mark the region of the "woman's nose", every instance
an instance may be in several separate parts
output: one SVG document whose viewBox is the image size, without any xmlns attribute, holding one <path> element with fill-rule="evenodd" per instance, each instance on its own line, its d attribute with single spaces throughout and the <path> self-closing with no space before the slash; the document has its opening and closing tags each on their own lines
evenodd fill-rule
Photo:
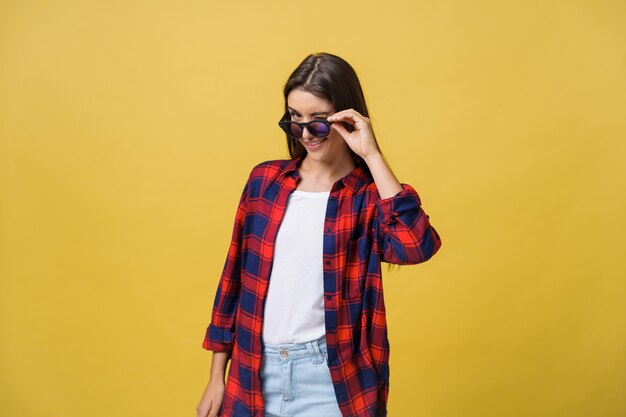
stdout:
<svg viewBox="0 0 626 417">
<path fill-rule="evenodd" d="M 314 137 L 309 131 L 307 127 L 305 127 L 304 126 L 302 135 L 303 139 L 308 140 L 310 140 L 314 138 Z"/>
</svg>

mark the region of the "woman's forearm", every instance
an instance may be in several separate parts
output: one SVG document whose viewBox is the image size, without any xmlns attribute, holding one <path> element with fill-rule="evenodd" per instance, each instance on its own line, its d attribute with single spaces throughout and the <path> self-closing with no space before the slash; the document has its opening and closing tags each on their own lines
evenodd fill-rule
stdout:
<svg viewBox="0 0 626 417">
<path fill-rule="evenodd" d="M 381 199 L 384 199 L 392 197 L 403 190 L 402 186 L 396 178 L 390 168 L 386 163 L 380 153 L 375 153 L 365 159 L 369 169 L 376 184 Z"/>
<path fill-rule="evenodd" d="M 222 351 L 224 352 L 213 352 L 212 356 L 212 360 L 210 374 L 210 379 L 218 379 L 224 381 L 227 363 L 230 358 L 230 352 Z"/>
</svg>

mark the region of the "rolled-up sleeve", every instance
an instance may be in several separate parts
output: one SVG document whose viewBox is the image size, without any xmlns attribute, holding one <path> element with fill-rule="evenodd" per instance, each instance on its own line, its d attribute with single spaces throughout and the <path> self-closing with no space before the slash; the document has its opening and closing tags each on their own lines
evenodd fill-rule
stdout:
<svg viewBox="0 0 626 417">
<path fill-rule="evenodd" d="M 242 233 L 246 212 L 250 178 L 247 180 L 237 208 L 231 241 L 219 283 L 217 288 L 212 310 L 211 321 L 206 331 L 202 347 L 215 352 L 232 350 L 235 337 L 235 321 L 239 300 L 241 284 L 241 267 Z"/>
<path fill-rule="evenodd" d="M 403 190 L 391 197 L 376 200 L 378 235 L 382 261 L 394 264 L 416 264 L 429 260 L 441 247 L 441 237 L 430 223 L 429 216 L 422 210 L 420 197 L 413 187 L 407 184 L 401 183 Z"/>
</svg>

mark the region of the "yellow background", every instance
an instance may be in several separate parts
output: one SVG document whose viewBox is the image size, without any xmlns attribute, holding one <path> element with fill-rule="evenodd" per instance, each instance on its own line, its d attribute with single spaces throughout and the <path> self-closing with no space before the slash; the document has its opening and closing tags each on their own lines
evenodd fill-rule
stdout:
<svg viewBox="0 0 626 417">
<path fill-rule="evenodd" d="M 200 348 L 231 234 L 235 208 L 249 170 L 260 161 L 288 157 L 284 136 L 276 124 L 282 113 L 282 87 L 291 71 L 311 52 L 325 51 L 340 55 L 354 66 L 363 84 L 376 136 L 399 181 L 414 185 L 444 245 L 427 263 L 384 272 L 391 350 L 389 416 L 468 417 L 626 416 L 626 263 L 624 254 L 626 167 L 626 3 L 619 1 L 408 1 L 402 2 L 68 1 L 4 1 L 0 3 L 0 416 L 18 416 L 192 416 L 208 378 L 211 353 Z"/>
</svg>

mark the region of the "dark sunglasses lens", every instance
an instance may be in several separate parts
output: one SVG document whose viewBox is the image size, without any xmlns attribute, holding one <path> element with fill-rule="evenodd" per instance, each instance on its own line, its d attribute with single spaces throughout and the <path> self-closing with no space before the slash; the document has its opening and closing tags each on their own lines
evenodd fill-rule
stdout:
<svg viewBox="0 0 626 417">
<path fill-rule="evenodd" d="M 290 136 L 293 137 L 298 138 L 302 137 L 302 129 L 297 124 L 287 121 L 281 126 L 286 133 Z"/>
<path fill-rule="evenodd" d="M 309 131 L 314 137 L 321 138 L 327 137 L 330 133 L 330 127 L 323 123 L 319 122 L 311 122 L 308 127 Z"/>
</svg>

